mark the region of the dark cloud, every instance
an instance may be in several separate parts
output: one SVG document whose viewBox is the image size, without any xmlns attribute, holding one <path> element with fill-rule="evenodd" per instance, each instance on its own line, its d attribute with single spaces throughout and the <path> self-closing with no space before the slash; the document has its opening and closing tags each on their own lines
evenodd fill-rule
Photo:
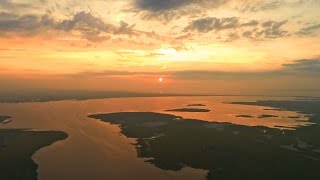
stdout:
<svg viewBox="0 0 320 180">
<path fill-rule="evenodd" d="M 183 32 L 193 32 L 195 31 L 201 33 L 207 33 L 211 31 L 216 31 L 216 32 L 224 30 L 228 30 L 228 34 L 227 40 L 233 40 L 240 39 L 235 36 L 236 30 L 242 31 L 242 36 L 246 38 L 251 38 L 260 39 L 264 38 L 266 39 L 275 38 L 279 38 L 288 35 L 288 31 L 282 30 L 282 27 L 288 22 L 287 20 L 283 21 L 266 21 L 261 23 L 256 20 L 252 20 L 245 23 L 241 23 L 239 18 L 235 17 L 221 18 L 221 19 L 214 17 L 204 17 L 206 18 L 197 19 L 190 22 L 188 26 L 184 28 Z"/>
<path fill-rule="evenodd" d="M 167 73 L 170 75 L 176 78 L 187 79 L 206 79 L 217 78 L 221 77 L 226 78 L 230 77 L 231 78 L 260 78 L 273 77 L 290 76 L 294 76 L 301 77 L 299 76 L 316 77 L 320 77 L 320 59 L 305 59 L 303 60 L 298 60 L 293 63 L 289 64 L 283 64 L 282 68 L 278 70 L 265 71 L 261 72 L 234 72 L 212 71 L 182 71 Z"/>
<path fill-rule="evenodd" d="M 320 30 L 320 24 L 315 24 L 310 26 L 304 27 L 297 33 L 300 35 L 311 35 L 315 32 Z"/>
<path fill-rule="evenodd" d="M 259 25 L 259 22 L 256 20 L 251 20 L 251 21 L 244 23 L 241 24 L 240 27 L 253 27 Z"/>
<path fill-rule="evenodd" d="M 24 8 L 30 8 L 34 6 L 32 4 L 22 3 L 15 3 L 11 1 L 13 0 L 0 0 L 0 10 L 1 8 L 6 9 L 12 9 L 10 10 L 21 8 L 19 9 Z"/>
<path fill-rule="evenodd" d="M 299 60 L 294 63 L 290 64 L 284 64 L 283 66 L 283 70 L 289 73 L 296 73 L 313 74 L 320 75 L 320 59 L 301 59 L 303 60 Z"/>
<path fill-rule="evenodd" d="M 45 14 L 40 16 L 31 14 L 19 15 L 11 13 L 6 13 L 4 12 L 0 13 L 0 35 L 3 36 L 20 35 L 29 36 L 34 35 L 38 33 L 52 31 L 80 32 L 84 38 L 90 41 L 101 41 L 109 38 L 109 34 L 118 34 L 135 35 L 135 31 L 133 29 L 134 25 L 130 26 L 130 25 L 124 22 L 120 22 L 120 26 L 116 26 L 105 22 L 100 18 L 91 14 L 90 12 L 82 11 L 74 14 L 71 18 L 62 20 L 56 20 L 49 14 Z"/>
<path fill-rule="evenodd" d="M 179 18 L 179 17 L 193 14 L 197 14 L 202 13 L 205 9 L 218 7 L 223 4 L 229 1 L 230 0 L 135 0 L 133 11 L 139 12 L 142 16 L 143 19 L 155 19 L 153 18 L 161 19 L 167 21 L 169 21 L 175 18 Z"/>
<path fill-rule="evenodd" d="M 252 31 L 246 31 L 242 33 L 243 37 L 250 38 L 251 38 L 253 34 Z"/>
<path fill-rule="evenodd" d="M 243 37 L 252 38 L 257 40 L 266 39 L 272 39 L 285 37 L 291 35 L 288 31 L 282 29 L 284 25 L 288 22 L 287 20 L 281 21 L 273 21 L 269 20 L 258 24 L 260 24 L 260 25 L 251 30 L 246 30 L 248 31 L 243 32 Z"/>
<path fill-rule="evenodd" d="M 256 37 L 264 36 L 266 38 L 277 38 L 286 36 L 288 32 L 280 28 L 289 21 L 286 20 L 284 21 L 277 22 L 275 21 L 267 21 L 261 24 L 264 29 L 256 34 Z"/>
<path fill-rule="evenodd" d="M 205 33 L 210 31 L 214 30 L 218 31 L 226 29 L 233 29 L 238 27 L 239 25 L 239 19 L 235 17 L 225 18 L 221 18 L 221 19 L 213 17 L 205 17 L 207 18 L 203 18 L 192 21 L 184 30 L 185 32 L 192 31 L 196 31 Z"/>
<path fill-rule="evenodd" d="M 283 64 L 281 69 L 276 70 L 264 71 L 249 72 L 243 71 L 234 72 L 218 71 L 192 70 L 182 71 L 173 71 L 161 72 L 161 75 L 166 76 L 170 76 L 175 78 L 186 79 L 204 79 L 221 78 L 219 77 L 228 78 L 226 77 L 235 78 L 258 78 L 273 77 L 290 76 L 294 76 L 301 77 L 299 76 L 316 77 L 320 77 L 320 59 L 305 59 L 301 60 L 298 60 L 292 63 L 288 64 Z M 90 78 L 94 77 L 115 76 L 148 75 L 154 76 L 158 76 L 160 72 L 141 72 L 119 71 L 108 71 L 92 72 L 88 71 L 86 72 L 82 72 L 77 74 L 67 75 L 74 78 Z"/>
<path fill-rule="evenodd" d="M 235 78 L 233 77 L 242 78 L 247 78 L 254 77 L 252 78 L 269 77 L 277 77 L 289 75 L 297 76 L 297 77 L 301 76 L 320 77 L 320 59 L 304 59 L 302 60 L 298 60 L 290 64 L 283 64 L 281 69 L 277 70 L 266 71 L 260 72 L 233 72 L 211 71 L 185 71 L 173 72 L 169 75 L 175 76 L 176 78 L 197 79 L 207 79 L 221 77 L 230 77 Z"/>
<path fill-rule="evenodd" d="M 26 35 L 35 33 L 38 30 L 43 26 L 40 21 L 41 21 L 41 17 L 39 17 L 35 15 L 26 15 L 20 16 L 15 14 L 3 12 L 1 12 L 0 15 L 0 35 L 6 35 L 9 33 L 15 33 L 24 34 Z"/>
<path fill-rule="evenodd" d="M 192 0 L 137 0 L 136 2 L 136 6 L 140 9 L 153 12 L 162 11 L 167 11 L 179 9 L 188 5 L 196 3 L 196 1 Z"/>
</svg>

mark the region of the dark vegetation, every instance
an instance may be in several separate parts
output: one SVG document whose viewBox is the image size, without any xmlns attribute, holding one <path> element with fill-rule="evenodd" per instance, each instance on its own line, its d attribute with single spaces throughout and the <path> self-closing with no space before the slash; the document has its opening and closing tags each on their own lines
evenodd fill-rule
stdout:
<svg viewBox="0 0 320 180">
<path fill-rule="evenodd" d="M 0 116 L 0 124 L 5 123 L 5 122 L 12 117 L 9 116 Z"/>
<path fill-rule="evenodd" d="M 180 108 L 178 109 L 173 109 L 167 110 L 165 111 L 172 112 L 208 112 L 212 111 L 208 109 L 192 108 Z"/>
<path fill-rule="evenodd" d="M 202 104 L 189 104 L 186 106 L 197 107 L 203 107 L 207 105 Z"/>
<path fill-rule="evenodd" d="M 295 130 L 283 130 L 264 127 L 250 127 L 225 123 L 208 122 L 183 118 L 173 115 L 148 112 L 127 112 L 123 113 L 116 113 L 95 115 L 91 115 L 90 117 L 121 126 L 122 133 L 128 137 L 137 139 L 136 147 L 139 157 L 144 158 L 150 158 L 149 162 L 153 164 L 157 167 L 166 170 L 179 170 L 185 166 L 208 170 L 207 179 L 226 179 L 230 180 L 239 179 L 254 180 L 258 179 L 263 180 L 304 179 L 320 179 L 320 175 L 318 172 L 320 168 L 320 128 L 318 124 L 305 127 L 300 127 Z M 320 102 L 298 101 L 259 101 L 250 103 L 242 102 L 236 104 L 257 105 L 268 106 L 274 108 L 280 108 L 284 110 L 298 111 L 309 115 L 312 122 L 318 123 L 320 112 Z"/>
<path fill-rule="evenodd" d="M 36 151 L 57 141 L 62 140 L 67 138 L 67 134 L 62 132 L 54 131 L 32 131 L 16 129 L 0 129 L 0 180 L 33 180 L 37 179 L 37 164 L 30 158 Z"/>
</svg>

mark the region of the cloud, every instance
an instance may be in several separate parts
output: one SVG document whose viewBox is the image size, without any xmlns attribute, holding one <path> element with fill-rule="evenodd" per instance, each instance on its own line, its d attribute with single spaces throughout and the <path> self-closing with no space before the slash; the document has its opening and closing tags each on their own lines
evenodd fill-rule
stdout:
<svg viewBox="0 0 320 180">
<path fill-rule="evenodd" d="M 285 4 L 283 0 L 266 0 L 246 0 L 248 1 L 244 1 L 244 5 L 243 3 L 240 9 L 244 12 L 249 11 L 253 12 L 264 11 L 275 9 L 276 9 L 284 5 Z"/>
<path fill-rule="evenodd" d="M 242 37 L 259 39 L 263 38 L 267 39 L 284 37 L 289 33 L 281 28 L 288 22 L 287 20 L 281 21 L 270 21 L 260 22 L 256 20 L 252 20 L 244 23 L 240 22 L 240 17 L 215 18 L 217 17 L 206 17 L 191 21 L 188 26 L 184 28 L 183 32 L 193 32 L 195 31 L 201 33 L 207 33 L 211 31 L 220 32 L 218 31 L 227 30 L 228 34 L 228 40 L 233 40 L 240 39 L 236 35 L 236 30 L 242 31 Z M 230 34 L 232 37 L 230 39 Z"/>
<path fill-rule="evenodd" d="M 167 21 L 184 16 L 194 14 L 198 14 L 204 12 L 205 9 L 218 7 L 225 3 L 229 1 L 230 0 L 135 0 L 133 5 L 134 7 L 132 10 L 136 12 L 139 12 L 143 19 L 159 19 Z"/>
<path fill-rule="evenodd" d="M 214 17 L 208 17 L 204 18 L 198 19 L 192 21 L 184 30 L 184 32 L 192 31 L 196 31 L 204 33 L 214 30 L 218 31 L 226 29 L 233 29 L 238 27 L 239 25 L 239 19 L 235 17 L 225 18 L 221 18 L 221 19 Z"/>
<path fill-rule="evenodd" d="M 240 27 L 253 27 L 259 25 L 259 22 L 256 20 L 251 20 L 251 21 L 244 23 L 241 24 Z"/>
<path fill-rule="evenodd" d="M 140 9 L 153 12 L 162 11 L 167 11 L 179 9 L 181 8 L 195 3 L 195 1 L 191 0 L 137 0 L 136 2 L 136 6 Z"/>
<path fill-rule="evenodd" d="M 304 27 L 296 34 L 303 35 L 311 35 L 315 32 L 319 31 L 320 29 L 320 24 L 315 24 L 310 26 Z"/>
<path fill-rule="evenodd" d="M 43 32 L 55 31 L 74 32 L 80 32 L 84 39 L 95 42 L 104 40 L 109 38 L 109 34 L 115 34 L 138 35 L 133 29 L 134 25 L 130 25 L 124 22 L 120 22 L 120 27 L 107 23 L 100 18 L 89 13 L 91 12 L 81 11 L 74 14 L 71 18 L 62 20 L 55 20 L 50 14 L 38 15 L 31 14 L 19 15 L 12 13 L 0 12 L 0 36 L 5 37 L 14 35 L 31 36 Z"/>
<path fill-rule="evenodd" d="M 279 77 L 289 75 L 297 76 L 297 77 L 301 76 L 320 77 L 320 59 L 305 59 L 301 60 L 297 60 L 292 63 L 288 64 L 283 64 L 281 69 L 267 71 L 255 72 L 244 72 L 246 71 L 238 72 L 213 71 L 180 71 L 168 73 L 172 76 L 177 77 L 175 78 L 190 79 L 206 79 L 224 77 L 222 78 L 228 77 L 235 78 L 252 78 L 275 77 Z"/>
<path fill-rule="evenodd" d="M 124 76 L 141 75 L 157 75 L 157 73 L 155 72 L 143 72 L 125 71 L 109 70 L 106 70 L 102 71 L 86 71 L 74 74 L 68 74 L 64 76 L 66 76 L 74 78 L 90 78 L 94 77 L 95 78 L 99 77 L 114 76 Z"/>
<path fill-rule="evenodd" d="M 281 68 L 279 69 L 267 71 L 257 71 L 253 72 L 243 71 L 236 71 L 232 72 L 224 71 L 195 70 L 176 71 L 156 72 L 145 72 L 123 71 L 110 71 L 110 70 L 94 72 L 88 71 L 75 74 L 66 75 L 73 78 L 87 78 L 113 76 L 130 76 L 134 75 L 149 76 L 159 76 L 159 74 L 166 76 L 170 76 L 174 78 L 183 79 L 202 79 L 225 78 L 256 78 L 277 77 L 286 76 L 288 75 L 300 77 L 301 76 L 320 77 L 320 59 L 303 59 L 301 60 L 297 60 L 292 63 L 288 64 L 283 64 Z"/>
<path fill-rule="evenodd" d="M 238 9 L 242 12 L 252 12 L 267 11 L 271 11 L 277 9 L 283 8 L 284 7 L 289 8 L 287 7 L 294 8 L 298 8 L 304 5 L 310 5 L 312 6 L 319 5 L 319 1 L 317 0 L 242 0 L 242 3 L 239 4 L 239 8 Z"/>
<path fill-rule="evenodd" d="M 22 3 L 15 3 L 11 1 L 13 0 L 0 0 L 0 9 L 2 8 L 6 9 L 10 9 L 13 10 L 11 9 L 26 8 L 30 8 L 34 6 L 32 4 Z"/>
<path fill-rule="evenodd" d="M 298 60 L 291 64 L 284 64 L 283 67 L 283 71 L 287 72 L 288 73 L 297 73 L 301 74 L 301 73 L 305 74 L 309 74 L 320 75 L 320 59 L 301 59 L 303 60 Z"/>
<path fill-rule="evenodd" d="M 264 36 L 266 38 L 277 38 L 285 36 L 287 33 L 287 31 L 282 30 L 281 27 L 289 21 L 286 20 L 278 22 L 274 21 L 273 21 L 269 20 L 271 21 L 267 21 L 261 24 L 264 29 L 257 34 L 259 38 L 259 36 Z"/>
<path fill-rule="evenodd" d="M 5 35 L 8 33 L 30 34 L 32 34 L 37 30 L 44 26 L 40 23 L 41 20 L 42 19 L 35 15 L 26 15 L 20 16 L 15 14 L 3 12 L 1 12 L 0 15 L 0 35 Z"/>
</svg>

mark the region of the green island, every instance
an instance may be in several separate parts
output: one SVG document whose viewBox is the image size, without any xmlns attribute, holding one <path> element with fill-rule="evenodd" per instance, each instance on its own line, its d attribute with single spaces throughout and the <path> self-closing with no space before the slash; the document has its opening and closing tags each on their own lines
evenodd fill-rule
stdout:
<svg viewBox="0 0 320 180">
<path fill-rule="evenodd" d="M 252 102 L 248 103 L 242 102 L 238 104 L 258 105 L 281 109 L 308 113 L 314 125 L 303 127 L 299 127 L 295 130 L 285 130 L 263 127 L 259 126 L 255 127 L 251 127 L 227 123 L 209 122 L 192 119 L 185 119 L 181 117 L 168 114 L 163 114 L 151 112 L 126 112 L 105 114 L 91 115 L 89 117 L 113 124 L 118 125 L 121 129 L 121 133 L 130 138 L 136 138 L 136 146 L 138 158 L 147 158 L 146 162 L 154 164 L 155 166 L 164 170 L 172 170 L 177 171 L 185 167 L 208 170 L 207 179 L 224 180 L 244 179 L 248 180 L 264 180 L 303 179 L 319 179 L 320 175 L 318 171 L 320 167 L 320 129 L 318 123 L 320 113 L 318 107 L 320 102 L 316 102 L 290 101 L 286 102 L 274 101 L 266 102 Z"/>
<path fill-rule="evenodd" d="M 19 129 L 0 129 L 0 180 L 33 180 L 37 179 L 37 169 L 38 165 L 30 158 L 36 151 L 57 141 L 66 139 L 69 136 L 65 133 L 57 131 L 35 131 Z"/>
</svg>

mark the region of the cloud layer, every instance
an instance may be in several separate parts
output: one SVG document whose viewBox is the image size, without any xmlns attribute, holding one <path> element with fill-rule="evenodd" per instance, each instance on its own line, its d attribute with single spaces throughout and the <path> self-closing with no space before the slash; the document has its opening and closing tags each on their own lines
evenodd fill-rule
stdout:
<svg viewBox="0 0 320 180">
<path fill-rule="evenodd" d="M 250 78 L 263 78 L 270 77 L 293 76 L 299 77 L 303 76 L 320 77 L 320 59 L 303 59 L 301 60 L 297 60 L 293 63 L 287 64 L 283 64 L 280 69 L 266 71 L 260 72 L 262 71 L 256 71 L 252 72 L 246 71 L 218 71 L 196 70 L 174 71 L 160 72 L 146 72 L 124 71 L 116 71 L 112 70 L 100 71 L 99 72 L 95 71 L 88 71 L 75 74 L 67 75 L 74 78 L 92 78 L 110 76 L 130 76 L 134 75 L 145 76 L 159 76 L 160 73 L 165 76 L 169 76 L 180 79 L 198 79 L 196 80 L 205 79 L 211 79 L 224 78 L 228 77 L 237 79 Z"/>
<path fill-rule="evenodd" d="M 55 20 L 50 14 L 39 15 L 31 14 L 19 15 L 11 13 L 1 12 L 0 15 L 0 35 L 5 37 L 18 35 L 25 36 L 32 36 L 40 33 L 46 32 L 57 31 L 68 32 L 72 33 L 77 32 L 81 34 L 84 39 L 95 42 L 101 41 L 108 38 L 110 34 L 117 35 L 122 34 L 131 35 L 135 34 L 132 26 L 126 23 L 121 21 L 119 27 L 105 22 L 100 18 L 89 13 L 91 12 L 81 11 L 74 14 L 68 19 L 59 20 Z"/>
<path fill-rule="evenodd" d="M 200 13 L 210 7 L 211 8 L 215 8 L 220 6 L 228 2 L 230 0 L 138 0 L 134 1 L 134 6 L 133 10 L 135 11 L 139 11 L 140 14 L 143 19 L 161 19 L 167 21 L 185 16 L 192 15 L 199 13 Z"/>
</svg>

